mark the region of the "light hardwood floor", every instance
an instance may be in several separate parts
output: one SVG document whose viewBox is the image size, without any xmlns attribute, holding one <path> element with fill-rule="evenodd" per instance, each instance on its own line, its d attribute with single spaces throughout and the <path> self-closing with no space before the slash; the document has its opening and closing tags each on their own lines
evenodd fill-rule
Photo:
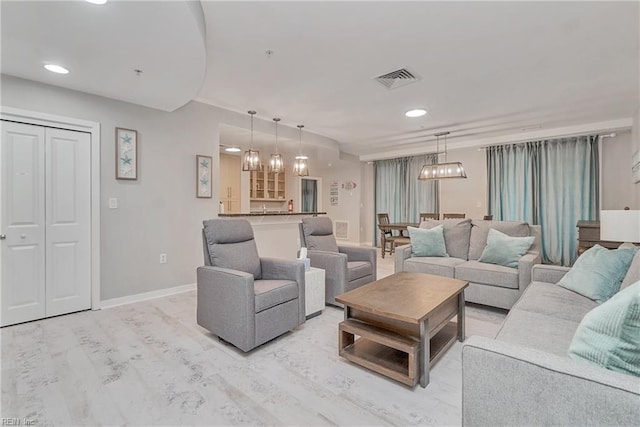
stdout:
<svg viewBox="0 0 640 427">
<path fill-rule="evenodd" d="M 306 426 L 329 425 L 458 425 L 461 417 L 461 344 L 457 342 L 431 370 L 431 381 L 427 388 L 410 389 L 345 361 L 337 356 L 337 324 L 344 318 L 341 310 L 328 306 L 322 314 L 289 333 L 246 354 L 222 342 L 195 323 L 196 292 L 191 292 L 93 312 L 84 312 L 3 328 L 0 333 L 2 354 L 2 416 L 33 420 L 42 425 L 283 425 Z M 467 335 L 494 336 L 505 315 L 503 311 L 468 305 L 466 312 Z M 380 278 L 394 271 L 392 258 L 378 258 Z"/>
</svg>

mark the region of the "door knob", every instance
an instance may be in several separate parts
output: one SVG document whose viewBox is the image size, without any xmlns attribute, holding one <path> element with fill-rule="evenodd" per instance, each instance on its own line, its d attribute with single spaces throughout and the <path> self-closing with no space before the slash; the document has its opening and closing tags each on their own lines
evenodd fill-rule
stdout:
<svg viewBox="0 0 640 427">
<path fill-rule="evenodd" d="M 0 240 L 4 240 L 6 239 L 6 235 L 5 234 L 1 234 L 0 236 Z"/>
<path fill-rule="evenodd" d="M 27 235 L 25 234 L 21 234 L 20 238 L 22 239 L 26 239 Z"/>
</svg>

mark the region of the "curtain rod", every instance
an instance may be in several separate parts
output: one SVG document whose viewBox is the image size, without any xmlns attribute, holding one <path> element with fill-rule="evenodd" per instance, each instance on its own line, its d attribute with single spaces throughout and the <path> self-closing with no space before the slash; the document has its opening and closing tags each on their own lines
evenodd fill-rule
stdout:
<svg viewBox="0 0 640 427">
<path fill-rule="evenodd" d="M 543 140 L 554 139 L 575 137 L 584 136 L 598 136 L 601 138 L 609 138 L 617 136 L 615 132 L 604 134 L 600 134 L 596 132 L 588 132 L 586 133 L 568 134 L 551 137 L 541 138 Z M 484 150 L 491 147 L 510 145 L 518 145 L 525 144 L 532 141 L 539 140 L 534 138 L 524 141 L 508 143 L 501 143 L 488 145 L 479 147 L 477 151 Z"/>
</svg>

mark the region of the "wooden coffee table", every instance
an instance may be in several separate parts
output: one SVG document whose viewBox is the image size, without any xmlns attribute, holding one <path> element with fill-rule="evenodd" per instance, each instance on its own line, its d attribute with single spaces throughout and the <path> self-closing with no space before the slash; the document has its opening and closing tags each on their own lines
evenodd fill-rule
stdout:
<svg viewBox="0 0 640 427">
<path fill-rule="evenodd" d="M 457 339 L 463 341 L 465 337 L 464 310 L 464 289 L 469 285 L 466 281 L 421 273 L 400 272 L 337 296 L 336 300 L 344 305 L 344 321 L 339 324 L 339 354 L 348 360 L 412 387 L 419 381 L 423 388 L 429 383 L 429 369 Z M 451 320 L 457 315 L 457 323 Z"/>
</svg>

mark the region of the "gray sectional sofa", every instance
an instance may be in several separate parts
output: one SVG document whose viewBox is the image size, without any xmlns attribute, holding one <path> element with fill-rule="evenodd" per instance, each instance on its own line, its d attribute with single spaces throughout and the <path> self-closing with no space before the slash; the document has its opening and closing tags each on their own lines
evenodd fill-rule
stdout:
<svg viewBox="0 0 640 427">
<path fill-rule="evenodd" d="M 598 303 L 556 284 L 570 268 L 544 265 L 537 265 L 532 269 L 533 281 L 509 313 L 495 339 L 474 336 L 465 341 L 462 349 L 463 385 L 463 425 L 472 426 L 528 425 L 638 425 L 640 418 L 640 378 L 569 359 L 567 352 L 580 321 Z M 629 269 L 625 282 L 634 282 L 640 279 L 640 251 L 636 256 L 636 266 Z"/>
<path fill-rule="evenodd" d="M 432 228 L 443 223 L 446 249 L 450 257 L 412 257 L 411 245 L 399 246 L 396 250 L 394 261 L 395 272 L 405 271 L 427 273 L 469 281 L 469 286 L 465 291 L 465 300 L 471 302 L 507 309 L 511 308 L 531 281 L 531 270 L 534 265 L 541 262 L 540 251 L 540 227 L 521 222 L 489 221 L 465 219 L 448 219 L 446 220 L 426 220 L 421 223 L 422 228 Z M 492 228 L 513 237 L 535 236 L 535 240 L 528 253 L 521 257 L 517 269 L 478 261 L 486 245 L 488 231 Z"/>
</svg>

